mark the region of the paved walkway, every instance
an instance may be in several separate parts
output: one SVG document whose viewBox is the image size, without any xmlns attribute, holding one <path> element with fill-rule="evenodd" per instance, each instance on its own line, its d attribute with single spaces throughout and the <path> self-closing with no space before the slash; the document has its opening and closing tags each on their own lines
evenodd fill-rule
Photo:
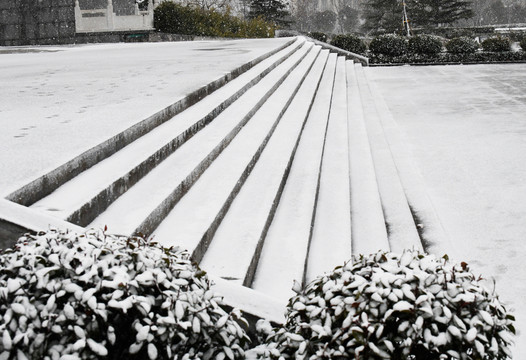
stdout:
<svg viewBox="0 0 526 360">
<path fill-rule="evenodd" d="M 274 39 L 182 42 L 170 43 L 103 44 L 51 47 L 0 48 L 0 123 L 2 127 L 0 134 L 0 196 L 4 196 L 40 175 L 48 172 L 79 154 L 171 104 L 193 91 L 207 84 L 234 69 L 286 43 L 290 38 Z"/>
<path fill-rule="evenodd" d="M 518 327 L 524 329 L 526 322 L 526 220 L 526 64 L 500 65 L 370 68 L 366 69 L 369 79 L 373 79 L 382 93 L 395 119 L 405 133 L 415 156 L 415 160 L 428 188 L 430 196 L 445 229 L 458 248 L 454 257 L 468 262 L 474 272 L 496 279 L 496 290 L 515 312 L 518 318 Z M 516 359 L 526 359 L 526 338 L 522 336 L 517 339 Z"/>
</svg>

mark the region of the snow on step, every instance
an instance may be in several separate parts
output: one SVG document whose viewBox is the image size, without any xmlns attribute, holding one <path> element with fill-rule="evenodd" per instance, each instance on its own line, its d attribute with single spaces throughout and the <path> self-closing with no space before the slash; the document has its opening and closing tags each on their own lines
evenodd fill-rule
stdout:
<svg viewBox="0 0 526 360">
<path fill-rule="evenodd" d="M 413 211 L 422 223 L 421 233 L 426 251 L 437 254 L 448 253 L 453 246 L 450 241 L 444 230 L 432 203 L 427 193 L 423 178 L 415 166 L 413 157 L 407 145 L 407 142 L 392 115 L 385 101 L 376 87 L 373 82 L 368 82 L 378 111 L 381 115 L 380 117 L 384 131 L 396 164 L 400 178 L 406 194 L 409 203 Z"/>
<path fill-rule="evenodd" d="M 291 102 L 297 91 L 301 91 L 309 82 L 309 76 L 305 77 L 315 61 L 320 51 L 320 47 L 315 46 L 305 58 L 261 108 L 243 128 L 236 137 L 215 160 L 161 224 L 153 234 L 159 242 L 165 246 L 177 245 L 191 252 L 194 260 L 200 261 L 219 223 L 258 159 L 269 140 L 275 138 L 273 132 L 280 127 L 284 120 L 280 118 Z"/>
<path fill-rule="evenodd" d="M 384 215 L 387 226 L 389 243 L 392 251 L 399 252 L 407 248 L 421 248 L 421 244 L 419 236 L 396 168 L 391 151 L 386 139 L 378 112 L 362 68 L 358 63 L 355 67 L 366 122 L 366 126 L 372 153 Z"/>
<path fill-rule="evenodd" d="M 104 210 L 106 206 L 124 192 L 173 151 L 190 136 L 208 123 L 217 114 L 261 79 L 265 75 L 298 49 L 305 41 L 299 38 L 296 42 L 261 62 L 200 101 L 122 149 L 110 157 L 100 162 L 63 185 L 51 194 L 32 205 L 33 208 L 49 212 L 56 216 L 82 225 L 86 225 L 93 220 L 94 216 Z"/>
<path fill-rule="evenodd" d="M 276 195 L 267 221 L 277 221 L 277 225 L 271 224 L 267 234 L 260 237 L 263 242 L 261 252 L 256 251 L 251 264 L 257 263 L 253 280 L 251 284 L 249 278 L 244 282 L 256 290 L 280 299 L 285 299 L 289 297 L 293 279 L 298 272 L 303 273 L 309 237 L 308 230 L 303 238 L 299 233 L 297 238 L 289 233 L 285 234 L 280 232 L 284 228 L 283 221 L 287 222 L 287 216 L 294 216 L 291 211 L 294 204 L 285 205 L 280 209 L 285 212 L 273 220 L 273 211 L 279 208 L 281 194 L 288 180 L 294 182 L 288 186 L 299 186 L 299 178 L 295 175 L 291 180 L 288 176 L 300 140 L 301 132 L 317 91 L 325 62 L 324 58 L 312 72 L 313 81 L 317 83 L 304 88 L 304 92 L 299 93 L 288 112 L 284 117 L 283 128 L 289 127 L 281 138 L 276 137 L 273 144 L 269 144 L 268 153 L 264 154 L 266 161 L 261 163 L 261 169 L 267 169 L 260 172 L 260 178 L 268 173 L 268 177 L 274 179 L 272 185 Z M 298 198 L 294 199 L 296 190 L 291 190 L 284 201 L 302 201 Z M 306 219 L 307 224 L 311 221 L 313 208 L 312 203 L 310 208 L 302 209 L 308 212 Z M 314 178 L 311 186 L 306 185 L 305 191 L 314 191 L 316 182 Z M 259 189 L 270 186 L 260 181 Z M 291 219 L 291 224 L 296 222 L 301 223 L 301 219 Z M 279 166 L 281 171 L 277 173 L 273 170 Z M 323 131 L 319 136 L 323 137 Z M 257 178 L 256 173 L 252 174 Z"/>
<path fill-rule="evenodd" d="M 240 130 L 252 115 L 265 101 L 279 85 L 312 48 L 312 43 L 305 43 L 300 50 L 296 52 L 261 80 L 257 85 L 250 89 L 225 110 L 208 125 L 183 144 L 170 156 L 124 194 L 111 205 L 89 225 L 96 227 L 108 225 L 111 231 L 120 234 L 131 234 L 138 231 L 148 236 L 171 210 L 180 198 L 192 185 L 213 160 Z"/>
<path fill-rule="evenodd" d="M 220 277 L 248 285 L 252 280 L 259 256 L 273 212 L 278 208 L 272 224 L 285 222 L 285 227 L 290 226 L 291 233 L 285 236 L 295 236 L 304 240 L 305 247 L 309 239 L 320 164 L 334 78 L 336 55 L 330 54 L 323 75 L 299 144 L 280 200 L 277 198 L 288 168 L 291 154 L 296 141 L 304 112 L 309 109 L 308 98 L 297 99 L 290 107 L 255 167 L 234 201 L 218 229 L 213 240 L 200 264 L 203 269 Z M 328 55 L 324 50 L 321 55 L 320 64 Z M 304 92 L 300 92 L 297 97 L 305 97 Z M 288 126 L 288 132 L 279 132 Z M 304 265 L 300 263 L 301 271 Z"/>
<path fill-rule="evenodd" d="M 318 196 L 308 259 L 305 276 L 305 283 L 343 263 L 351 258 L 351 226 L 349 154 L 347 102 L 347 90 L 345 58 L 339 56 L 337 65 L 333 96 L 331 101 L 330 114 L 323 154 Z M 300 278 L 296 274 L 296 281 Z"/>
<path fill-rule="evenodd" d="M 382 207 L 369 141 L 365 124 L 360 92 L 356 78 L 355 67 L 352 61 L 347 61 L 346 65 L 347 73 L 348 99 L 349 143 L 351 210 L 352 248 L 353 254 L 369 254 L 381 250 L 390 250 Z"/>
</svg>

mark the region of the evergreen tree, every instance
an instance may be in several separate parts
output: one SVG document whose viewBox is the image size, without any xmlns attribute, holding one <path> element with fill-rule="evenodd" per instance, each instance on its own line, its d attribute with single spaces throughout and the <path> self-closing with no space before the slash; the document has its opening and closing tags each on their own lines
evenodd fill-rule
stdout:
<svg viewBox="0 0 526 360">
<path fill-rule="evenodd" d="M 364 2 L 363 17 L 365 21 L 362 27 L 366 32 L 377 33 L 391 33 L 403 29 L 402 14 L 402 7 L 399 0 L 367 0 Z"/>
<path fill-rule="evenodd" d="M 473 12 L 471 8 L 472 4 L 469 0 L 366 0 L 363 13 L 365 21 L 363 26 L 364 30 L 371 32 L 384 32 L 389 33 L 401 30 L 403 29 L 403 1 L 406 3 L 410 27 L 435 26 L 449 25 L 461 19 L 467 19 L 473 16 Z"/>
<path fill-rule="evenodd" d="M 248 15 L 250 19 L 260 17 L 267 21 L 273 22 L 278 25 L 283 26 L 290 24 L 290 20 L 288 18 L 290 14 L 287 8 L 289 5 L 281 0 L 250 0 L 250 11 Z"/>
<path fill-rule="evenodd" d="M 340 7 L 337 14 L 338 18 L 339 29 L 341 33 L 349 33 L 354 32 L 358 29 L 359 25 L 359 14 L 358 10 L 349 5 L 345 4 Z"/>
<path fill-rule="evenodd" d="M 315 12 L 311 18 L 311 29 L 315 31 L 319 31 L 329 33 L 333 32 L 336 22 L 337 18 L 337 14 L 329 10 L 325 10 L 327 11 Z"/>
<path fill-rule="evenodd" d="M 409 9 L 409 17 L 413 22 L 414 25 L 421 26 L 435 26 L 450 25 L 458 20 L 471 18 L 473 16 L 472 5 L 471 1 L 463 0 L 421 0 L 417 1 L 411 1 L 408 3 Z"/>
</svg>

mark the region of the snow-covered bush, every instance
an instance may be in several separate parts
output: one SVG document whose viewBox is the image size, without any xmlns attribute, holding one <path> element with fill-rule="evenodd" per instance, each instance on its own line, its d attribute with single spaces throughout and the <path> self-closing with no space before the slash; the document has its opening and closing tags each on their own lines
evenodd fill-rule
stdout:
<svg viewBox="0 0 526 360">
<path fill-rule="evenodd" d="M 366 46 L 363 40 L 357 36 L 350 34 L 344 35 L 337 35 L 332 39 L 331 44 L 335 46 L 350 52 L 358 54 L 364 54 L 366 50 Z"/>
<path fill-rule="evenodd" d="M 408 43 L 405 37 L 393 34 L 386 34 L 384 35 L 380 35 L 374 38 L 369 45 L 369 49 L 373 54 L 380 55 L 395 56 L 399 56 L 407 52 Z"/>
<path fill-rule="evenodd" d="M 285 325 L 271 330 L 266 344 L 253 351 L 259 358 L 286 359 L 385 359 L 400 360 L 417 359 L 421 360 L 470 359 L 504 359 L 511 357 L 509 347 L 512 342 L 513 318 L 494 295 L 481 284 L 481 280 L 469 271 L 467 264 L 451 265 L 446 260 L 414 251 L 406 251 L 401 254 L 385 253 L 381 252 L 356 259 L 313 281 L 289 301 Z"/>
<path fill-rule="evenodd" d="M 509 39 L 504 37 L 492 37 L 486 39 L 482 41 L 481 45 L 484 51 L 491 52 L 503 52 L 510 51 L 511 49 L 511 43 Z"/>
<path fill-rule="evenodd" d="M 326 34 L 322 32 L 310 32 L 306 35 L 316 40 L 322 41 L 323 42 L 327 42 L 328 38 L 327 34 Z"/>
<path fill-rule="evenodd" d="M 458 37 L 452 39 L 446 43 L 446 48 L 449 53 L 454 54 L 460 54 L 462 55 L 475 53 L 478 49 L 478 45 L 476 41 L 470 38 L 466 37 Z"/>
<path fill-rule="evenodd" d="M 408 47 L 409 51 L 413 53 L 423 55 L 434 56 L 438 54 L 442 51 L 442 44 L 441 40 L 437 36 L 422 34 L 409 38 Z"/>
<path fill-rule="evenodd" d="M 229 13 L 228 11 L 224 12 L 192 6 L 185 6 L 173 1 L 163 1 L 154 9 L 154 26 L 158 31 L 183 35 L 191 35 L 221 37 L 232 37 L 237 38 L 242 37 L 257 38 L 274 37 L 276 26 L 274 23 L 267 21 L 260 17 L 252 19 L 246 20 L 241 19 Z"/>
<path fill-rule="evenodd" d="M 36 236 L 27 235 L 20 238 L 14 248 L 0 251 L 0 359 L 36 359 L 63 360 L 86 359 L 228 359 L 243 358 L 245 344 L 249 340 L 239 322 L 245 322 L 238 310 L 227 313 L 221 306 L 223 301 L 210 290 L 210 282 L 205 274 L 190 262 L 188 252 L 172 248 L 168 249 L 142 239 L 106 235 L 103 231 L 90 231 L 80 234 L 51 230 Z"/>
</svg>

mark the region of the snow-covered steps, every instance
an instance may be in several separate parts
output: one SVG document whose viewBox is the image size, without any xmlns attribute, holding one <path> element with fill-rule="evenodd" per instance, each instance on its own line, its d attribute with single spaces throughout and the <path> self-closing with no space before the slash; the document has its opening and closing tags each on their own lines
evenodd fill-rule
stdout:
<svg viewBox="0 0 526 360">
<path fill-rule="evenodd" d="M 395 164 L 400 182 L 403 187 L 406 198 L 416 226 L 420 236 L 421 242 L 416 248 L 423 247 L 427 252 L 439 255 L 450 252 L 453 246 L 444 230 L 433 205 L 428 195 L 423 179 L 414 162 L 413 156 L 407 145 L 407 141 L 391 113 L 384 99 L 373 82 L 367 80 L 367 69 L 362 68 L 362 72 L 367 83 L 379 117 L 383 131 Z"/>
<path fill-rule="evenodd" d="M 332 270 L 336 265 L 348 260 L 352 251 L 352 229 L 351 222 L 352 218 L 350 196 L 350 178 L 352 174 L 349 167 L 349 126 L 347 92 L 346 65 L 345 58 L 339 56 L 335 76 L 336 76 L 330 109 L 330 113 L 323 153 L 323 158 L 318 186 L 317 201 L 314 211 L 312 232 L 310 245 L 305 263 L 306 267 L 303 280 L 304 284 L 309 282 L 324 272 Z"/>
<path fill-rule="evenodd" d="M 109 225 L 112 231 L 124 234 L 141 233 L 148 236 L 161 224 L 156 233 L 159 239 L 166 238 L 161 234 L 166 226 L 160 223 L 174 224 L 173 218 L 181 212 L 187 217 L 182 223 L 169 228 L 168 237 L 174 237 L 192 243 L 191 236 L 184 230 L 190 226 L 199 231 L 206 231 L 199 219 L 203 218 L 212 211 L 212 199 L 206 193 L 219 186 L 220 179 L 236 173 L 228 161 L 225 167 L 218 166 L 229 153 L 242 155 L 241 164 L 242 169 L 258 159 L 252 159 L 260 146 L 270 136 L 270 132 L 294 94 L 294 88 L 300 84 L 320 49 L 306 43 L 299 51 L 290 57 L 274 72 L 270 74 L 217 117 L 214 121 L 179 148 L 176 152 L 117 200 L 93 222 L 93 226 Z M 193 252 L 195 248 L 188 244 L 177 242 Z M 212 182 L 205 186 L 201 185 L 208 177 Z M 248 150 L 242 146 L 236 148 L 241 143 L 253 148 Z M 234 175 L 234 186 L 239 179 L 239 175 Z M 278 88 L 270 95 L 270 89 Z M 205 208 L 199 211 L 199 206 Z"/>
<path fill-rule="evenodd" d="M 404 249 L 411 248 L 422 249 L 421 241 L 413 215 L 409 206 L 405 191 L 402 185 L 396 163 L 392 153 L 390 145 L 387 140 L 382 121 L 385 113 L 380 112 L 375 101 L 375 96 L 371 91 L 369 84 L 363 72 L 361 64 L 355 64 L 355 73 L 362 104 L 365 123 L 379 193 L 388 237 L 388 248 L 384 242 L 382 249 L 400 252 Z"/>
<path fill-rule="evenodd" d="M 158 228 L 154 234 L 160 242 L 166 245 L 180 245 L 190 250 L 197 261 L 201 260 L 210 243 L 216 245 L 214 233 L 231 206 L 232 202 L 241 190 L 249 195 L 251 204 L 261 208 L 266 205 L 258 201 L 260 193 L 255 193 L 251 187 L 254 177 L 260 186 L 258 190 L 269 193 L 271 204 L 275 197 L 274 184 L 280 182 L 300 132 L 304 119 L 304 108 L 308 109 L 328 54 L 325 50 L 320 55 L 320 47 L 314 47 L 311 52 L 269 99 L 232 142 L 214 162 Z M 255 173 L 258 169 L 268 163 L 272 164 L 268 173 Z M 221 247 L 220 252 L 232 251 L 232 246 L 227 242 L 226 246 Z M 243 219 L 234 219 L 235 224 L 244 223 Z M 269 215 L 268 209 L 262 213 L 265 217 Z M 258 221 L 253 216 L 249 221 Z M 244 213 L 252 210 L 243 208 Z M 248 258 L 238 261 L 247 262 Z M 222 242 L 218 235 L 218 243 Z"/>
<path fill-rule="evenodd" d="M 251 286 L 257 269 L 266 258 L 260 254 L 268 239 L 267 233 L 272 222 L 277 220 L 275 216 L 283 191 L 291 187 L 295 192 L 303 188 L 307 203 L 306 208 L 301 208 L 301 204 L 297 204 L 297 211 L 307 216 L 308 228 L 312 219 L 313 204 L 328 111 L 334 78 L 335 56 L 331 55 L 326 63 L 328 53 L 322 52 L 310 75 L 285 114 L 252 172 L 220 225 L 212 242 L 201 263 L 204 268 L 213 273 L 236 282 Z M 309 168 L 304 168 L 306 177 L 302 179 L 292 179 L 291 175 L 295 172 L 291 169 L 292 164 L 305 161 L 297 158 L 312 155 L 312 163 L 307 164 Z M 308 239 L 308 231 L 296 234 L 298 239 Z M 307 146 L 306 142 L 310 142 L 311 154 L 302 154 Z M 274 259 L 276 265 L 281 266 L 279 259 Z M 306 119 L 305 128 L 301 130 Z M 310 205 L 308 196 L 312 197 Z"/>
<path fill-rule="evenodd" d="M 33 208 L 49 212 L 58 217 L 82 226 L 88 225 L 114 201 L 175 151 L 185 142 L 201 130 L 215 118 L 248 91 L 252 89 L 251 96 L 255 98 L 264 99 L 276 88 L 275 84 L 283 80 L 291 69 L 298 62 L 308 46 L 301 38 L 291 45 L 264 60 L 197 103 L 151 131 L 96 165 L 88 169 L 60 187 L 49 195 L 33 204 Z M 258 83 L 268 75 L 274 79 L 266 84 Z M 248 105 L 257 108 L 262 101 L 255 101 Z M 298 51 L 303 46 L 304 52 Z M 256 88 L 261 90 L 254 94 Z"/>
<path fill-rule="evenodd" d="M 264 243 L 252 288 L 285 300 L 292 295 L 291 286 L 294 280 L 301 283 L 305 276 L 305 270 L 308 266 L 309 245 L 319 239 L 312 235 L 312 223 L 320 236 L 328 236 L 324 239 L 329 245 L 331 232 L 326 226 L 335 225 L 334 231 L 340 239 L 334 239 L 337 244 L 334 250 L 338 251 L 341 238 L 350 245 L 350 226 L 346 228 L 345 223 L 350 224 L 349 211 L 338 208 L 340 201 L 331 204 L 332 197 L 326 194 L 328 187 L 336 185 L 335 191 L 340 190 L 339 170 L 332 166 L 341 159 L 346 166 L 347 146 L 342 151 L 343 159 L 336 153 L 340 144 L 336 138 L 341 125 L 346 128 L 346 108 L 345 101 L 338 103 L 345 94 L 344 58 L 339 58 L 336 64 L 332 63 L 324 83 L 320 84 L 319 94 L 316 98 L 302 137 L 275 215 Z M 338 214 L 332 222 L 316 211 L 324 206 L 337 205 L 332 210 Z M 349 172 L 343 167 L 343 182 L 348 181 Z M 341 214 L 344 219 L 342 226 L 335 224 L 340 219 Z M 342 197 L 348 199 L 348 184 Z M 350 247 L 347 252 L 346 257 L 350 257 Z"/>
<path fill-rule="evenodd" d="M 365 123 L 365 117 L 361 94 L 356 77 L 355 64 L 349 60 L 346 64 L 347 75 L 349 148 L 350 175 L 351 216 L 353 245 L 352 249 L 355 254 L 369 254 L 382 249 L 389 249 L 385 222 L 372 155 Z"/>
</svg>

